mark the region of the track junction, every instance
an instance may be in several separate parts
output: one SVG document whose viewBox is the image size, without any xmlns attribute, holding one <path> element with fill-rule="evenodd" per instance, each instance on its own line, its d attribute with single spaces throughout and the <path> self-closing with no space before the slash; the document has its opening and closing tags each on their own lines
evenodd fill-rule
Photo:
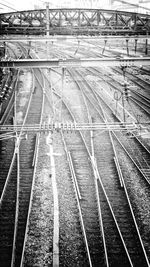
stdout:
<svg viewBox="0 0 150 267">
<path fill-rule="evenodd" d="M 0 192 L 0 261 L 3 267 L 49 266 L 132 267 L 150 266 L 150 215 L 149 210 L 150 194 L 149 190 L 150 180 L 150 151 L 149 134 L 150 130 L 149 95 L 149 34 L 149 15 L 136 14 L 125 12 L 98 10 L 69 10 L 48 10 L 28 11 L 17 13 L 1 14 L 1 27 L 7 35 L 1 37 L 5 47 L 5 56 L 0 60 L 1 68 L 6 70 L 1 88 L 1 108 L 9 106 L 1 113 L 0 138 L 1 149 L 0 158 L 0 167 L 1 173 Z M 86 37 L 84 41 L 82 36 L 75 37 L 70 36 L 54 37 L 48 36 L 54 33 L 61 34 L 67 34 L 97 34 L 96 38 Z M 17 34 L 29 34 L 33 33 L 48 34 L 44 38 L 32 36 L 9 36 L 9 32 L 13 34 L 16 26 Z M 8 84 L 7 79 L 12 73 L 15 77 L 13 85 Z M 109 34 L 108 41 L 99 35 Z M 114 39 L 114 35 L 119 34 L 118 39 Z M 147 133 L 146 139 L 142 134 Z M 141 75 L 139 79 L 137 73 Z"/>
</svg>

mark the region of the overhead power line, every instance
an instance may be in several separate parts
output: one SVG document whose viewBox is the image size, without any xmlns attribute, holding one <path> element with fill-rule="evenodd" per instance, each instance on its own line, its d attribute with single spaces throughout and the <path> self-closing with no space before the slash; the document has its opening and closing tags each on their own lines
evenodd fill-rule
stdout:
<svg viewBox="0 0 150 267">
<path fill-rule="evenodd" d="M 16 9 L 12 7 L 2 3 L 0 3 L 0 5 L 4 6 L 15 11 L 18 11 Z"/>
<path fill-rule="evenodd" d="M 123 0 L 117 0 L 117 2 L 119 2 L 123 4 L 125 4 L 133 7 L 145 9 L 144 10 L 150 11 L 150 9 L 139 5 L 128 2 L 127 2 Z"/>
</svg>

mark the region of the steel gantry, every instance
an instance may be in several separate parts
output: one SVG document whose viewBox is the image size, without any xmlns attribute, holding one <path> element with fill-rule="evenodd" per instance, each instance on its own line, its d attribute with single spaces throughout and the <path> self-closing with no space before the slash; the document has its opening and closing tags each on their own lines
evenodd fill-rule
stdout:
<svg viewBox="0 0 150 267">
<path fill-rule="evenodd" d="M 48 34 L 52 35 L 56 34 L 67 35 L 76 35 L 80 34 L 87 35 L 122 35 L 126 34 L 131 35 L 140 34 L 144 35 L 150 33 L 150 15 L 123 11 L 114 10 L 94 9 L 47 9 L 23 11 L 7 13 L 0 14 L 0 31 L 1 35 L 6 34 L 40 34 L 44 35 Z"/>
<path fill-rule="evenodd" d="M 74 68 L 84 67 L 82 68 L 89 67 L 104 67 L 108 66 L 112 67 L 116 66 L 125 67 L 139 66 L 140 67 L 150 65 L 150 57 L 133 57 L 115 58 L 111 57 L 113 58 L 95 58 L 67 59 L 57 59 L 59 58 L 53 59 L 18 59 L 14 60 L 14 59 L 10 60 L 4 59 L 0 61 L 0 68 L 23 68 L 21 67 L 30 68 L 59 68 L 69 68 L 76 67 Z"/>
<path fill-rule="evenodd" d="M 1 133 L 10 133 L 12 134 L 17 132 L 18 133 L 22 131 L 23 132 L 46 132 L 58 130 L 70 131 L 91 130 L 104 130 L 108 131 L 109 130 L 118 131 L 122 130 L 123 131 L 133 131 L 137 130 L 142 127 L 141 126 L 140 124 L 134 122 L 132 123 L 123 122 L 117 123 L 79 123 L 73 122 L 75 123 L 68 121 L 70 122 L 53 122 L 53 121 L 48 124 L 34 124 L 26 125 L 22 127 L 22 125 L 0 125 L 0 129 Z M 149 122 L 144 122 L 143 125 L 149 125 Z"/>
</svg>

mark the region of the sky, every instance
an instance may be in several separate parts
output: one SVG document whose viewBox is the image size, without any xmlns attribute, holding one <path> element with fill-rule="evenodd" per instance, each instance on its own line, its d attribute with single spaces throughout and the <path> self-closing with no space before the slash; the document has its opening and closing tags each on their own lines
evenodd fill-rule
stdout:
<svg viewBox="0 0 150 267">
<path fill-rule="evenodd" d="M 34 6 L 33 5 L 32 3 L 35 1 L 27 0 L 22 0 L 24 1 L 20 0 L 0 0 L 0 5 L 1 3 L 0 7 L 4 9 L 6 9 L 7 8 L 10 12 L 11 10 L 12 9 L 8 9 L 5 5 L 9 6 L 17 10 L 22 10 L 29 9 Z M 12 10 L 13 12 L 13 9 Z"/>
<path fill-rule="evenodd" d="M 45 8 L 45 4 L 46 0 L 0 0 L 0 11 L 3 12 L 11 12 L 16 10 L 10 9 L 9 9 L 5 6 L 4 5 L 10 6 L 15 9 L 18 10 L 25 10 L 34 9 L 34 5 L 40 5 L 41 8 Z M 73 3 L 75 0 L 47 0 L 47 2 L 50 2 L 50 6 L 53 8 L 58 7 L 65 2 L 65 3 L 69 3 L 69 2 Z M 103 8 L 107 8 L 110 0 L 89 0 L 89 4 L 90 6 L 90 3 L 93 3 L 93 8 L 96 3 L 101 5 Z M 137 5 L 138 1 L 138 0 L 124 0 Z M 76 1 L 77 3 L 82 2 L 88 1 L 88 0 L 76 0 Z"/>
<path fill-rule="evenodd" d="M 5 3 L 3 4 L 9 5 L 18 10 L 19 10 L 33 9 L 35 4 L 36 5 L 40 4 L 40 7 L 41 5 L 43 9 L 45 6 L 45 2 L 50 2 L 50 4 L 52 7 L 53 8 L 57 6 L 58 7 L 60 7 L 61 4 L 66 3 L 64 4 L 71 3 L 78 3 L 78 6 L 76 7 L 79 7 L 79 3 L 83 2 L 83 7 L 85 7 L 85 2 L 88 1 L 90 6 L 92 2 L 93 4 L 93 8 L 95 3 L 96 3 L 104 7 L 104 8 L 109 5 L 108 4 L 110 0 L 0 0 L 0 3 Z M 3 8 L 7 8 L 5 7 L 3 6 Z M 1 4 L 0 7 L 2 7 Z M 136 0 L 131 0 L 134 1 Z"/>
</svg>

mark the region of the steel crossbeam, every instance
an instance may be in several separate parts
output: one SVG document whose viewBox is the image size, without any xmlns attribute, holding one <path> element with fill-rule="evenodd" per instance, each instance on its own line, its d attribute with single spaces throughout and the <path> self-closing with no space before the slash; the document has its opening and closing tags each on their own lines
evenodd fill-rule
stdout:
<svg viewBox="0 0 150 267">
<path fill-rule="evenodd" d="M 81 35 L 77 36 L 72 36 L 68 35 L 64 36 L 57 35 L 59 36 L 31 36 L 27 35 L 23 36 L 18 36 L 8 35 L 5 35 L 1 36 L 1 42 L 33 42 L 54 42 L 52 43 L 56 42 L 75 41 L 79 41 L 81 42 L 85 40 L 92 41 L 98 41 L 105 40 L 109 41 L 116 40 L 120 41 L 121 40 L 140 40 L 142 41 L 147 39 L 148 41 L 150 38 L 150 36 L 148 35 L 137 35 L 131 36 L 127 35 L 121 36 L 123 35 L 113 36 L 115 35 L 102 36 L 104 35 L 95 36 L 89 37 L 91 36 L 85 36 Z"/>
<path fill-rule="evenodd" d="M 0 14 L 0 30 L 1 34 L 29 34 L 46 35 L 48 30 L 50 35 L 57 34 L 63 34 L 76 35 L 80 34 L 87 35 L 96 35 L 100 34 L 105 35 L 109 34 L 112 35 L 120 35 L 127 34 L 132 35 L 139 34 L 144 35 L 150 32 L 150 15 L 123 11 L 114 10 L 94 9 L 49 9 L 49 13 L 45 8 L 40 10 L 31 10 L 15 12 L 7 13 Z"/>
<path fill-rule="evenodd" d="M 150 57 L 125 57 L 123 58 L 96 58 L 68 59 L 27 59 L 7 60 L 1 60 L 0 63 L 0 68 L 5 68 L 3 67 L 10 68 L 23 68 L 21 67 L 30 68 L 60 68 L 66 68 L 75 67 L 79 68 L 80 67 L 94 67 L 115 66 L 125 66 L 129 67 L 134 66 L 141 66 L 150 65 Z"/>
<path fill-rule="evenodd" d="M 23 125 L 25 126 L 19 125 L 14 125 L 16 126 L 10 125 L 1 125 L 0 128 L 0 132 L 8 132 L 12 133 L 19 132 L 47 132 L 57 130 L 71 131 L 86 130 L 110 130 L 117 131 L 126 130 L 133 131 L 139 128 L 139 125 L 135 123 L 123 123 L 125 122 L 119 123 L 76 123 L 68 122 L 62 123 L 57 122 L 53 122 L 49 124 L 45 124 L 41 125 L 37 124 Z"/>
</svg>

